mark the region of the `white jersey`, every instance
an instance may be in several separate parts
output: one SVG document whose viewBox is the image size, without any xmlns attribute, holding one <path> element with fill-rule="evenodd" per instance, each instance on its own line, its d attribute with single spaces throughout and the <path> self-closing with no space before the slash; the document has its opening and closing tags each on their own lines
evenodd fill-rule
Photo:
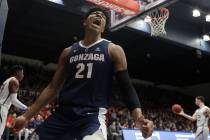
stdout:
<svg viewBox="0 0 210 140">
<path fill-rule="evenodd" d="M 13 79 L 18 80 L 14 77 L 11 77 L 9 78 L 5 81 L 4 82 L 1 86 L 0 89 L 0 105 L 2 105 L 8 109 L 9 109 L 12 103 L 11 99 L 10 98 L 9 86 L 9 82 Z"/>
<path fill-rule="evenodd" d="M 197 127 L 208 127 L 208 123 L 209 117 L 204 114 L 205 110 L 209 107 L 206 106 L 202 106 L 204 107 L 197 109 L 195 113 L 197 122 Z"/>
</svg>

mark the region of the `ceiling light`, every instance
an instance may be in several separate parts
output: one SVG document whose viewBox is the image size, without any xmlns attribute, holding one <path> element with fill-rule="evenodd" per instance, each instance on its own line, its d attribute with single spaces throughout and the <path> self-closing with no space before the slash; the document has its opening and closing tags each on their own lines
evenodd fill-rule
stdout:
<svg viewBox="0 0 210 140">
<path fill-rule="evenodd" d="M 61 0 L 48 0 L 48 1 L 59 4 L 64 5 L 63 1 Z"/>
<path fill-rule="evenodd" d="M 210 41 L 210 36 L 208 35 L 203 35 L 203 40 L 206 41 Z"/>
<path fill-rule="evenodd" d="M 193 17 L 199 17 L 200 15 L 200 11 L 198 9 L 194 9 L 193 12 Z"/>
<path fill-rule="evenodd" d="M 210 22 L 210 14 L 209 14 L 207 15 L 206 16 L 206 22 Z"/>
</svg>

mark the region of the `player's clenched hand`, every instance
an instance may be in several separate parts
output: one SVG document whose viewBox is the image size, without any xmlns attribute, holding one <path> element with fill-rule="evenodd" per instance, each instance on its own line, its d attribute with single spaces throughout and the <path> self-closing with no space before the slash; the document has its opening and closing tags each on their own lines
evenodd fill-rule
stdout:
<svg viewBox="0 0 210 140">
<path fill-rule="evenodd" d="M 176 113 L 179 115 L 183 115 L 184 114 L 184 110 L 183 109 L 179 112 L 181 113 Z"/>
<path fill-rule="evenodd" d="M 136 123 L 137 127 L 142 131 L 142 136 L 145 138 L 151 137 L 152 135 L 152 131 L 153 133 L 154 126 L 153 122 L 147 119 L 145 119 L 139 118 Z"/>
<path fill-rule="evenodd" d="M 13 131 L 16 132 L 20 131 L 21 129 L 25 127 L 25 126 L 28 122 L 26 118 L 22 115 L 18 117 L 17 116 L 13 129 Z"/>
</svg>

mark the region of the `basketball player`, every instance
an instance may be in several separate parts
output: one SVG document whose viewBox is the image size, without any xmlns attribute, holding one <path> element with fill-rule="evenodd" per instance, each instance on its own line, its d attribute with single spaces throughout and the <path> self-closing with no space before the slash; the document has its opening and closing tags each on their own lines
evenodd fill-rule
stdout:
<svg viewBox="0 0 210 140">
<path fill-rule="evenodd" d="M 202 96 L 197 96 L 195 99 L 195 104 L 199 107 L 192 116 L 187 115 L 183 110 L 179 113 L 178 114 L 188 119 L 189 120 L 194 122 L 195 120 L 197 123 L 197 128 L 195 136 L 195 140 L 208 140 L 209 129 L 208 126 L 208 122 L 210 115 L 210 110 L 206 105 L 205 107 L 204 101 L 205 103 L 205 98 Z"/>
<path fill-rule="evenodd" d="M 9 109 L 12 104 L 18 108 L 23 109 L 21 110 L 26 110 L 27 108 L 27 106 L 21 103 L 17 98 L 17 93 L 19 89 L 19 80 L 20 82 L 23 78 L 24 77 L 23 72 L 23 67 L 18 65 L 14 66 L 13 66 L 11 70 L 12 72 L 12 77 L 8 78 L 2 85 L 0 89 L 0 140 L 4 131 L 6 123 L 6 120 L 8 112 Z"/>
<path fill-rule="evenodd" d="M 140 103 L 136 92 L 130 82 L 127 67 L 126 57 L 122 48 L 107 40 L 101 38 L 101 34 L 104 32 L 106 24 L 108 21 L 108 17 L 105 11 L 99 8 L 92 8 L 87 14 L 83 23 L 85 30 L 84 40 L 74 44 L 71 47 L 64 49 L 60 56 L 57 69 L 52 80 L 42 93 L 35 103 L 30 108 L 26 113 L 19 117 L 17 119 L 14 129 L 19 130 L 25 126 L 28 121 L 56 96 L 60 89 L 59 100 L 59 106 L 55 113 L 49 117 L 41 126 L 36 129 L 37 138 L 40 140 L 52 140 L 61 139 L 61 136 L 67 134 L 66 139 L 71 140 L 95 140 L 106 140 L 107 138 L 105 120 L 106 109 L 109 95 L 111 91 L 111 83 L 114 73 L 118 81 L 127 104 L 136 123 L 136 126 L 140 128 L 145 138 L 150 137 L 153 130 L 153 122 L 145 119 L 141 112 Z"/>
</svg>

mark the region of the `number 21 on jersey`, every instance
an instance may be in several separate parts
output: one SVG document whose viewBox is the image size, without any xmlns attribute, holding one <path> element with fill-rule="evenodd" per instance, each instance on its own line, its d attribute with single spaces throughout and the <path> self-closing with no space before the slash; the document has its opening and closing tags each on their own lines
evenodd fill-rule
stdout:
<svg viewBox="0 0 210 140">
<path fill-rule="evenodd" d="M 88 78 L 88 79 L 91 78 L 92 75 L 93 63 L 88 63 L 86 64 L 82 63 L 78 63 L 76 67 L 77 69 L 77 71 L 75 75 L 75 78 L 79 79 Z M 87 68 L 87 73 L 85 74 L 84 72 Z"/>
</svg>

